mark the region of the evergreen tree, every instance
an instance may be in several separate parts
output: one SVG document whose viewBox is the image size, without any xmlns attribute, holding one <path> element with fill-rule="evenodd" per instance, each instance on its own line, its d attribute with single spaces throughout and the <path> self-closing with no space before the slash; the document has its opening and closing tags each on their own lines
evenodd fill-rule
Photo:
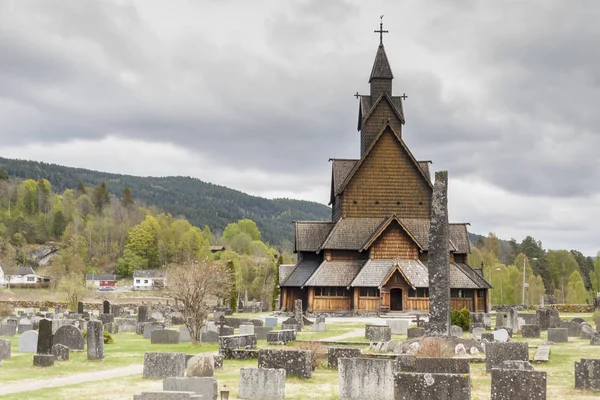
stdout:
<svg viewBox="0 0 600 400">
<path fill-rule="evenodd" d="M 1 169 L 0 170 L 0 181 L 7 180 L 9 180 L 9 176 L 7 172 L 5 170 Z"/>
<path fill-rule="evenodd" d="M 230 304 L 232 312 L 236 312 L 237 308 L 238 288 L 237 289 L 236 279 L 232 279 L 232 284 L 230 296 Z M 226 265 L 228 270 L 232 277 L 235 277 L 235 267 L 233 261 L 229 260 Z"/>
<path fill-rule="evenodd" d="M 275 264 L 274 279 L 274 284 L 272 296 L 272 310 L 275 311 L 277 306 L 276 301 L 279 294 L 280 294 L 279 281 L 280 271 L 279 273 L 280 267 L 283 263 L 283 257 L 280 253 L 277 263 Z"/>
<path fill-rule="evenodd" d="M 67 225 L 67 222 L 61 210 L 58 210 L 54 215 L 53 221 L 52 232 L 54 236 L 55 239 L 59 240 L 61 237 Z"/>
<path fill-rule="evenodd" d="M 125 208 L 130 209 L 134 204 L 134 199 L 132 195 L 131 189 L 127 186 L 123 191 L 121 199 L 121 203 Z"/>
<path fill-rule="evenodd" d="M 98 213 L 101 213 L 106 205 L 110 202 L 110 197 L 106 183 L 102 181 L 102 183 L 94 188 L 92 200 L 95 206 Z"/>
<path fill-rule="evenodd" d="M 595 297 L 600 291 L 600 252 L 598 252 L 596 257 L 594 261 L 593 262 L 593 269 L 590 273 L 590 279 L 592 287 L 594 293 L 593 294 Z"/>
<path fill-rule="evenodd" d="M 78 196 L 85 194 L 87 194 L 87 191 L 85 186 L 82 180 L 79 180 L 77 184 L 77 188 L 76 191 Z"/>
<path fill-rule="evenodd" d="M 567 288 L 566 303 L 571 304 L 586 304 L 586 297 L 587 293 L 585 289 L 583 280 L 578 270 L 576 268 L 569 277 Z"/>
</svg>

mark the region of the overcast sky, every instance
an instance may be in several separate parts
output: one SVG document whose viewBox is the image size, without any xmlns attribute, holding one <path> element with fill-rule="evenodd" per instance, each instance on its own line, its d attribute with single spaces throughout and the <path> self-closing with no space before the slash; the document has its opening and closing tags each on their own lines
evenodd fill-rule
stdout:
<svg viewBox="0 0 600 400">
<path fill-rule="evenodd" d="M 331 157 L 357 158 L 360 151 L 355 92 L 368 93 L 368 79 L 379 39 L 372 31 L 378 28 L 380 14 L 384 14 L 384 43 L 394 75 L 394 94 L 406 93 L 404 139 L 417 159 L 433 159 L 432 170 L 450 170 L 450 216 L 453 221 L 471 221 L 471 231 L 482 234 L 493 232 L 505 239 L 533 236 L 549 248 L 576 248 L 590 256 L 600 250 L 597 227 L 600 220 L 600 169 L 597 156 L 600 148 L 600 2 L 596 1 L 374 1 L 313 0 L 309 1 L 99 1 L 1 0 L 0 5 L 0 156 L 36 160 L 117 173 L 159 176 L 188 175 L 264 197 L 288 197 L 328 203 Z"/>
</svg>

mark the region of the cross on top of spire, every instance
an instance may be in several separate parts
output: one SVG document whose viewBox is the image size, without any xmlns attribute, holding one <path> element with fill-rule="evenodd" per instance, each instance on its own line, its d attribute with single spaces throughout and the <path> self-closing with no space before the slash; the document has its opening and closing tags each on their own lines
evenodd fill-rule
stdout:
<svg viewBox="0 0 600 400">
<path fill-rule="evenodd" d="M 382 45 L 383 37 L 383 33 L 389 33 L 389 31 L 387 30 L 383 30 L 383 24 L 382 19 L 383 21 L 383 15 L 381 15 L 380 18 L 380 28 L 379 30 L 375 30 L 374 33 L 379 33 L 380 37 L 380 45 Z"/>
</svg>

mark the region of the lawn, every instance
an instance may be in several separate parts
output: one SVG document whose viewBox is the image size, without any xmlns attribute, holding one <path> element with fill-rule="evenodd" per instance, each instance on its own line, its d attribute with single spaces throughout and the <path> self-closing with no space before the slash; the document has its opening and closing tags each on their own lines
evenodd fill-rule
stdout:
<svg viewBox="0 0 600 400">
<path fill-rule="evenodd" d="M 115 344 L 105 345 L 106 359 L 100 362 L 87 361 L 85 353 L 72 353 L 72 359 L 67 362 L 57 362 L 56 367 L 44 369 L 32 367 L 32 354 L 16 354 L 16 339 L 13 338 L 13 357 L 9 360 L 5 360 L 0 372 L 0 385 L 20 380 L 26 386 L 28 379 L 43 379 L 102 369 L 110 369 L 135 364 L 142 364 L 144 351 L 174 351 L 187 353 L 216 352 L 218 348 L 214 343 L 195 347 L 188 343 L 173 345 L 151 345 L 148 340 L 132 333 L 122 333 L 115 335 Z M 550 361 L 545 364 L 536 364 L 535 369 L 547 371 L 548 399 L 599 399 L 600 393 L 578 391 L 574 390 L 574 362 L 582 358 L 600 358 L 600 348 L 589 346 L 589 340 L 569 337 L 569 343 L 559 343 L 551 346 Z M 1 399 L 73 399 L 84 398 L 88 400 L 113 399 L 131 399 L 133 395 L 145 391 L 162 390 L 162 381 L 147 381 L 138 376 L 129 376 L 120 378 L 74 385 L 5 396 Z M 291 377 L 286 379 L 286 399 L 338 399 L 338 372 L 321 366 L 315 370 L 310 380 L 301 380 Z M 257 367 L 257 360 L 225 360 L 224 369 L 215 371 L 215 377 L 219 382 L 219 388 L 226 386 L 231 390 L 230 399 L 237 399 L 237 390 L 240 367 Z M 332 318 L 327 321 L 327 331 L 316 333 L 305 331 L 299 333 L 298 338 L 303 340 L 322 339 L 353 333 L 364 327 L 364 323 L 335 322 Z M 472 399 L 477 400 L 490 399 L 491 376 L 485 372 L 485 363 L 471 363 L 471 377 Z M 533 357 L 536 347 L 543 344 L 547 338 L 544 331 L 541 339 L 526 339 L 530 346 L 530 356 Z M 366 341 L 364 335 L 347 337 L 345 341 Z M 569 319 L 582 314 L 562 314 L 562 318 Z M 393 341 L 407 340 L 405 336 L 394 335 Z M 266 341 L 259 341 L 259 347 L 266 347 Z M 512 340 L 523 341 L 519 336 Z M 302 345 L 299 341 L 291 346 Z"/>
</svg>

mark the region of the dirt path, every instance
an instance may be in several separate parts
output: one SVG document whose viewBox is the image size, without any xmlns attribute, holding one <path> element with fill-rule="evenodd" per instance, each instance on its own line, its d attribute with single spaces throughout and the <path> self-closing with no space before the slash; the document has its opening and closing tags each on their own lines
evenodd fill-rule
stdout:
<svg viewBox="0 0 600 400">
<path fill-rule="evenodd" d="M 105 380 L 115 378 L 121 378 L 127 376 L 142 374 L 143 370 L 143 365 L 132 365 L 125 367 L 100 371 L 75 374 L 63 377 L 53 378 L 42 380 L 26 380 L 5 386 L 0 386 L 0 396 L 5 395 L 29 391 L 33 391 L 42 389 L 73 385 L 89 382 Z"/>
<path fill-rule="evenodd" d="M 364 335 L 364 328 L 362 329 L 357 329 L 346 333 L 341 335 L 320 339 L 317 341 L 341 341 L 348 338 L 360 336 Z"/>
</svg>

